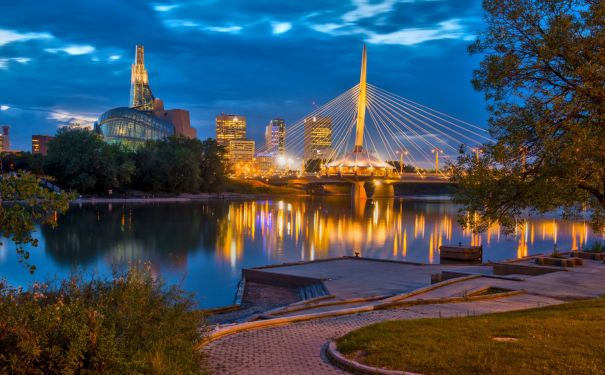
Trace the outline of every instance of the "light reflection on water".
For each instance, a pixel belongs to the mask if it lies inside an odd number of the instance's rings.
[[[7,242],[0,249],[0,274],[13,284],[27,285],[31,281],[55,276],[62,277],[77,269],[107,276],[114,265],[122,266],[133,260],[146,260],[152,262],[154,272],[182,285],[184,289],[195,293],[202,306],[217,306],[231,303],[242,267],[251,267],[274,263],[311,260],[357,253],[361,256],[432,263],[439,263],[439,245],[454,243],[484,245],[485,260],[499,260],[552,251],[554,244],[562,251],[579,248],[601,237],[593,234],[588,223],[581,221],[563,221],[550,217],[532,218],[518,225],[514,234],[506,237],[497,224],[481,235],[475,235],[459,226],[456,221],[456,207],[449,202],[428,202],[397,200],[384,200],[353,206],[348,199],[310,199],[144,204],[105,204],[74,206],[65,217],[59,217],[57,228],[43,226],[36,234],[40,241],[40,249],[32,249],[32,261],[39,269],[32,278],[17,262],[14,250]]]

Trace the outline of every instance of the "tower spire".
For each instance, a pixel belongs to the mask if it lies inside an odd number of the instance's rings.
[[[357,113],[356,135],[354,152],[361,152],[363,144],[363,139],[365,122],[366,102],[366,70],[367,60],[366,47],[364,43],[363,47],[362,54],[361,70],[359,88],[359,93]]]
[[[152,110],[154,98],[151,89],[149,85],[148,74],[144,64],[144,49],[143,45],[136,45],[135,58],[135,62],[131,68],[131,82],[130,105],[133,108],[143,110]]]

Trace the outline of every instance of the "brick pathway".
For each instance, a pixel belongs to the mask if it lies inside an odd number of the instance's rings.
[[[278,327],[274,327],[244,332],[222,338],[209,344],[203,350],[207,355],[211,372],[217,374],[256,374],[260,375],[283,374],[347,374],[328,363],[323,354],[322,347],[329,340],[366,325],[387,320],[477,315],[486,313],[516,310],[561,303],[551,298],[532,295],[518,295],[504,299],[452,304],[430,305],[416,306],[391,310],[375,311],[353,315],[302,322]]]

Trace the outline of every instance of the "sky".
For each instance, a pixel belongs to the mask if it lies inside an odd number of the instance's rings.
[[[32,134],[54,134],[58,128],[72,122],[91,124],[107,109],[129,105],[130,71],[136,44],[145,45],[145,62],[154,95],[164,101],[166,107],[187,109],[200,138],[215,137],[214,117],[222,112],[248,116],[248,137],[260,141],[269,119],[280,117],[290,124],[358,83],[362,44],[366,44],[368,52],[367,82],[479,126],[486,126],[487,116],[483,95],[473,90],[470,80],[482,57],[467,54],[467,47],[483,27],[481,0],[307,0],[303,1],[241,0],[222,1],[64,0],[43,1],[21,0],[2,0],[0,15],[0,124],[10,124],[12,148],[30,150]]]

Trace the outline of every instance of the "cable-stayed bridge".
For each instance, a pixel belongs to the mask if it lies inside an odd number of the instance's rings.
[[[356,199],[366,198],[365,184],[370,180],[376,182],[372,190],[374,196],[393,196],[393,184],[409,181],[447,182],[447,172],[442,167],[448,159],[455,158],[461,145],[469,147],[479,155],[481,145],[490,139],[485,129],[367,83],[367,53],[364,45],[362,56],[360,82],[356,85],[288,127],[286,134],[286,151],[289,162],[304,163],[305,169],[315,174],[297,179],[298,183],[321,184],[352,184],[352,196]]]

